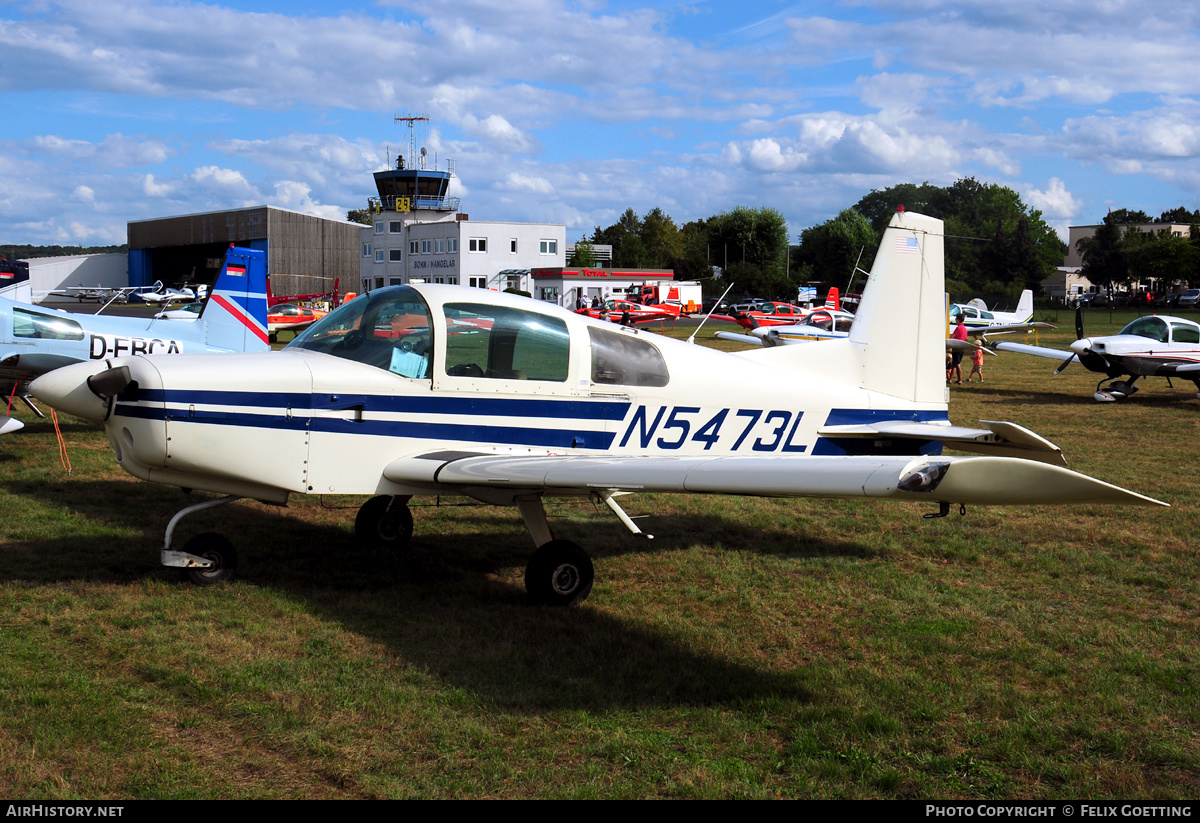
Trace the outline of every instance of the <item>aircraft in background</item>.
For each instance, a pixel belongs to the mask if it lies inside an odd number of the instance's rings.
[[[196,291],[190,288],[176,289],[164,287],[161,281],[156,281],[155,291],[143,292],[138,295],[144,302],[154,305],[169,305],[176,302],[191,302],[197,299]]]
[[[38,417],[43,415],[29,400],[29,381],[51,370],[82,361],[101,361],[136,354],[156,355],[201,352],[259,351],[268,349],[266,324],[267,318],[265,293],[266,273],[265,252],[231,246],[207,307],[193,324],[143,318],[76,314],[0,299],[0,385],[8,398],[19,397]],[[22,428],[20,421],[0,413],[0,433]]]
[[[678,304],[645,305],[626,300],[610,298],[597,308],[579,308],[575,313],[592,318],[606,320],[611,323],[632,324],[664,320],[674,321],[682,316],[682,311]]]
[[[937,518],[967,504],[1165,504],[1064,468],[1060,449],[1016,424],[986,421],[980,430],[950,425],[944,380],[943,221],[900,211],[886,230],[850,336],[815,346],[789,346],[729,353],[605,323],[523,297],[457,286],[418,283],[377,289],[329,313],[280,352],[209,357],[123,357],[62,368],[34,381],[33,395],[61,410],[104,424],[121,467],[142,479],[227,495],[182,508],[167,527],[161,561],[203,584],[229,578],[236,568],[236,550],[226,538],[207,532],[173,549],[174,529],[186,515],[246,497],[281,505],[293,494],[368,494],[354,521],[356,538],[380,546],[407,546],[414,526],[407,502],[414,495],[454,494],[518,508],[536,548],[525,570],[525,586],[533,601],[567,606],[585,599],[595,578],[592,560],[578,544],[555,536],[542,505],[546,496],[589,496],[607,506],[633,534],[642,533],[617,500],[633,492],[678,492],[782,497],[883,498],[924,502]],[[943,446],[984,456],[941,456]]]
[[[1051,324],[1032,321],[1034,311],[1032,290],[1025,289],[1021,294],[1017,310],[1013,312],[988,311],[983,299],[977,298],[966,304],[951,304],[948,311],[949,326],[957,325],[958,317],[962,315],[968,330],[984,330],[990,334],[999,334],[1011,332],[1055,328]]]
[[[763,301],[754,308],[744,311],[735,311],[733,315],[711,314],[712,318],[735,322],[753,333],[753,330],[773,326],[790,326],[803,321],[815,311],[837,312],[850,317],[854,316],[847,312],[841,312],[840,305],[839,291],[837,287],[830,287],[824,306],[814,309],[781,302]]]
[[[288,304],[279,304],[269,307],[267,317],[267,326],[270,342],[274,344],[278,331],[289,330],[298,333],[329,312]],[[178,309],[156,313],[154,318],[181,321],[192,321],[197,320],[205,305],[205,301],[197,301]]]
[[[278,331],[287,331],[299,332],[309,327],[317,320],[325,316],[328,312],[287,303],[271,306],[268,315],[268,329],[272,343]]]
[[[87,301],[93,301],[102,303],[106,306],[112,302],[127,303],[130,295],[138,292],[138,287],[106,287],[100,286],[92,287],[76,286],[52,290],[47,293],[47,297],[58,297],[77,300],[81,303]]]
[[[992,344],[998,350],[1033,355],[1061,361],[1054,374],[1061,373],[1076,357],[1087,370],[1106,375],[1098,382],[1093,398],[1100,402],[1113,402],[1127,397],[1138,391],[1135,383],[1142,377],[1154,376],[1168,378],[1179,377],[1193,382],[1198,390],[1196,397],[1200,400],[1200,324],[1188,319],[1169,316],[1144,316],[1133,321],[1114,336],[1084,337],[1081,307],[1076,310],[1076,341],[1070,344],[1069,351],[1002,341]]]
[[[753,327],[749,334],[720,331],[714,333],[717,338],[760,345],[770,347],[843,338],[848,337],[856,315],[844,311],[825,309],[818,309],[813,311],[799,323]]]

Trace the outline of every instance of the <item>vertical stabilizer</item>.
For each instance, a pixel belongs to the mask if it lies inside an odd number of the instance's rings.
[[[1032,320],[1034,308],[1033,301],[1033,294],[1032,290],[1026,289],[1021,294],[1019,303],[1015,313],[1017,316],[1016,322],[1021,323],[1026,323]]]
[[[861,387],[918,403],[945,403],[945,333],[943,221],[919,214],[898,211],[885,231],[850,334],[850,342],[857,351]]]
[[[227,253],[225,263],[199,321],[205,324],[206,343],[210,346],[231,351],[264,351],[269,349],[267,325],[267,280],[265,251],[231,246]]]

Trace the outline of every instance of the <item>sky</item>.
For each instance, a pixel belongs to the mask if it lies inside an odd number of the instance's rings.
[[[569,243],[613,222],[630,206],[640,214],[659,206],[681,225],[741,206],[776,208],[794,235],[835,215],[871,191],[906,182],[948,185],[965,176],[1010,187],[1066,239],[1066,226],[1098,223],[1109,208],[1141,209],[1154,216],[1174,207],[1200,208],[1200,3],[1138,3],[1124,0],[907,0],[656,2],[541,0],[390,0],[349,7],[318,0],[200,3],[148,0],[0,0],[0,243],[101,245],[125,243],[127,221],[266,204],[341,220],[375,193],[370,175],[409,150],[410,130],[396,115],[424,116],[411,135],[440,169],[455,163],[454,193],[473,219],[564,223]]]

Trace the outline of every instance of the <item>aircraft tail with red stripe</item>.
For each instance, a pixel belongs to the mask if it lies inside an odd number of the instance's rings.
[[[837,311],[840,310],[840,294],[839,289],[835,286],[830,288],[824,307],[827,310]]]
[[[212,347],[240,352],[264,351],[269,349],[267,322],[267,286],[266,253],[260,250],[231,246],[227,252],[224,266],[198,322],[205,323],[206,344]]]

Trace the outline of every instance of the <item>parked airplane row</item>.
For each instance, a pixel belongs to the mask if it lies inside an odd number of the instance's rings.
[[[180,354],[198,352],[264,351],[268,349],[265,252],[232,247],[203,312],[191,323],[165,319],[74,314],[0,298],[0,384],[10,402],[16,397],[41,417],[41,412],[29,400],[29,381],[52,370],[81,361],[103,362],[128,355]],[[0,415],[0,433],[15,431],[24,425],[8,415]]]
[[[175,548],[172,534],[185,515],[246,497],[282,505],[293,494],[374,495],[357,513],[357,538],[390,547],[408,544],[414,524],[407,503],[415,495],[455,494],[519,509],[535,547],[524,577],[532,600],[557,604],[579,603],[593,587],[593,564],[581,546],[554,535],[541,503],[548,496],[589,496],[605,504],[635,535],[641,532],[617,501],[623,495],[646,491],[798,497],[882,498],[924,502],[936,517],[968,504],[1166,504],[1063,468],[1064,457],[1055,445],[1014,423],[986,421],[977,429],[950,425],[944,380],[945,317],[942,221],[901,211],[887,228],[849,336],[815,345],[771,347],[731,354],[603,322],[518,296],[425,283],[377,289],[325,315],[280,352],[152,357],[117,349],[44,374],[29,387],[36,399],[104,426],[118,463],[137,478],[226,495],[184,508],[167,525],[161,561],[204,583],[227,579],[236,567],[236,550],[226,538],[204,533]],[[944,456],[945,447],[982,456]]]

